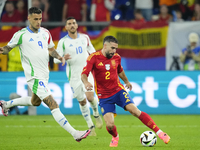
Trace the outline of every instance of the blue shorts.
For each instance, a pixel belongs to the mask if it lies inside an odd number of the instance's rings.
[[[103,99],[99,99],[99,104],[101,108],[102,115],[104,116],[106,113],[111,112],[116,114],[116,108],[115,104],[116,104],[124,109],[125,109],[125,106],[131,103],[134,103],[132,99],[129,94],[129,93],[122,89],[121,91],[120,91],[114,95],[108,98]]]

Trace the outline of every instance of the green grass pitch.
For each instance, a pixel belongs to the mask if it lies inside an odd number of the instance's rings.
[[[20,115],[11,115],[7,117],[0,116],[0,150],[115,150],[182,150],[196,150],[200,149],[200,141],[199,136],[200,132],[199,115],[150,115],[161,129],[169,134],[171,138],[170,144],[164,144],[164,142],[158,138],[157,143],[154,147],[143,147],[140,143],[139,138],[142,132],[150,129],[143,125],[140,120],[130,115],[118,115],[115,119],[115,123],[120,137],[118,147],[114,148],[110,148],[109,144],[111,140],[111,135],[107,133],[105,126],[105,121],[102,129],[96,129],[97,137],[88,137],[79,143],[75,141],[69,133],[68,133],[56,123],[51,115],[40,115],[36,116]],[[65,115],[68,120],[72,126],[79,130],[86,130],[87,128],[86,123],[81,115]]]

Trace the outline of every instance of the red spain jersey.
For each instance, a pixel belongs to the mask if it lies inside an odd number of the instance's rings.
[[[93,74],[95,86],[95,90],[97,94],[100,99],[105,98],[111,97],[112,96],[121,90],[124,89],[123,85],[121,84],[119,80],[118,73],[122,72],[123,70],[122,66],[121,65],[121,57],[116,52],[114,55],[111,59],[109,59],[103,55],[101,51],[97,51],[99,52],[92,53],[87,59],[87,64],[83,69],[83,70],[82,74],[86,74],[88,77],[90,70]]]

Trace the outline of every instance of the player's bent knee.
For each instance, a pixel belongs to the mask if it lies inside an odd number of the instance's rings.
[[[109,121],[105,120],[106,125],[108,129],[112,129],[114,126],[114,122],[113,121]]]
[[[87,96],[87,100],[90,102],[92,102],[94,100],[94,96]]]
[[[114,124],[107,124],[106,127],[110,130],[112,130],[114,128]]]
[[[40,106],[40,104],[33,104],[33,106]]]
[[[41,102],[42,102],[40,98],[35,94],[33,93],[32,97],[31,102],[33,106],[40,106]]]
[[[42,101],[38,101],[36,102],[32,102],[32,105],[35,106],[40,106],[41,102]]]
[[[86,105],[86,99],[85,99],[81,101],[79,101],[79,104],[82,106]]]
[[[88,101],[91,102],[94,100],[94,92],[87,92],[85,93]]]
[[[40,105],[42,101],[38,98],[31,100],[32,105],[35,106],[40,106]]]

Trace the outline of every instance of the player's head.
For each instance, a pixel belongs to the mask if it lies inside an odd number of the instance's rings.
[[[105,53],[105,54],[108,59],[112,58],[114,54],[115,54],[118,47],[118,42],[116,38],[112,36],[106,36],[103,41],[103,53]]]
[[[40,9],[36,7],[31,7],[28,11],[28,19],[30,23],[30,28],[35,31],[36,31],[40,28],[42,20],[42,13],[41,9]]]
[[[66,21],[66,23],[65,27],[68,32],[69,33],[73,34],[77,32],[78,25],[75,18],[73,17],[68,17]]]

